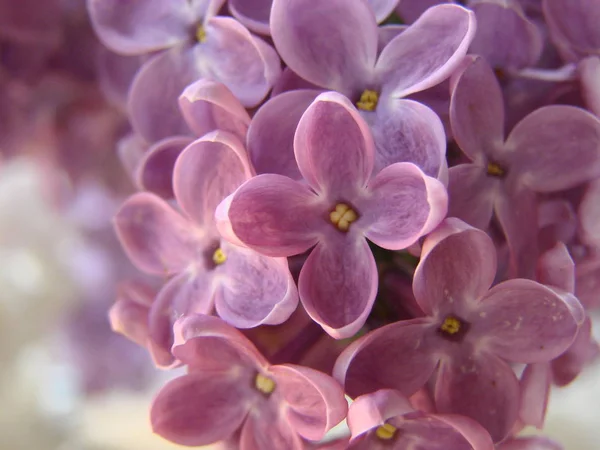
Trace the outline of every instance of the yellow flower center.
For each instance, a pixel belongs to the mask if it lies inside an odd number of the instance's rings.
[[[348,231],[350,224],[358,219],[357,213],[348,205],[344,203],[338,203],[335,208],[330,214],[330,219],[331,223],[335,226],[341,231]]]
[[[356,104],[357,108],[362,110],[369,111],[373,111],[376,109],[378,101],[378,93],[375,91],[366,89],[361,95],[359,100]]]
[[[215,250],[213,254],[212,259],[215,265],[220,265],[226,262],[227,257],[225,253],[220,247]]]
[[[454,317],[450,316],[444,320],[444,321],[440,328],[440,330],[451,335],[453,335],[459,332],[461,328],[461,324],[460,320]]]
[[[200,43],[204,43],[206,40],[206,31],[203,25],[198,25],[195,36],[197,41]]]
[[[380,439],[384,440],[388,440],[392,439],[395,435],[397,431],[397,428],[392,425],[388,423],[385,423],[377,428],[375,432],[376,436]]]
[[[502,177],[505,175],[505,171],[502,167],[495,163],[491,162],[489,162],[487,166],[487,171],[488,175],[498,177]]]
[[[255,386],[257,390],[266,395],[270,394],[275,390],[276,384],[274,380],[266,376],[259,373],[255,379]]]

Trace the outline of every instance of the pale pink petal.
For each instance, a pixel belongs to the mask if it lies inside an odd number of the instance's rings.
[[[521,376],[520,384],[521,386],[521,402],[519,418],[524,425],[529,426],[533,426],[539,429],[543,428],[550,391],[552,379],[552,374],[550,366],[547,362],[527,365]]]

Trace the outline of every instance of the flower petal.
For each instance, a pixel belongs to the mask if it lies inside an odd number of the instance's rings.
[[[214,443],[229,437],[241,426],[248,413],[247,405],[243,400],[247,395],[248,387],[227,376],[208,372],[204,374],[195,373],[182,376],[171,381],[162,388],[152,405],[150,414],[153,431],[162,437],[179,445],[194,446],[201,446]]]
[[[369,123],[376,146],[374,174],[378,172],[389,165],[399,162],[411,162],[418,166],[426,174],[438,179],[446,169],[446,137],[443,125],[436,113],[426,106],[422,104],[411,100],[390,98],[378,105],[375,114],[366,113],[364,117]]]
[[[474,227],[481,229],[487,229],[490,223],[492,217],[497,185],[499,181],[487,175],[485,168],[477,164],[460,164],[449,169],[449,179],[448,190],[449,206],[448,216],[459,218]]]
[[[224,84],[206,78],[202,78],[185,88],[179,99],[179,107],[186,122],[196,136],[202,136],[217,129],[235,134],[241,141],[245,140],[247,130],[251,120],[247,112],[234,95]]]
[[[531,437],[511,438],[498,445],[497,450],[564,450],[563,446],[552,440],[543,436],[529,436]]]
[[[600,248],[600,180],[594,180],[588,184],[585,194],[579,206],[578,213],[580,224],[580,239],[588,245],[596,248]]]
[[[102,43],[117,53],[128,54],[142,54],[174,46],[188,39],[188,28],[192,25],[195,18],[193,12],[186,0],[175,0],[168,2],[161,0],[151,0],[124,2],[120,0],[88,0],[87,5],[92,23],[97,34]]]
[[[485,232],[471,227],[458,219],[449,218],[425,239],[420,261],[415,271],[413,282],[413,292],[418,303],[428,314],[444,314],[440,310],[450,307],[454,309],[459,308],[463,305],[473,305],[477,303],[480,297],[486,293],[491,285],[496,275],[496,267],[495,246],[491,239]]]
[[[153,274],[176,273],[187,267],[194,258],[197,242],[190,224],[164,201],[155,195],[147,193],[138,193],[130,197],[122,206],[114,218],[114,224],[117,235],[130,260],[142,271]]]
[[[435,400],[437,408],[440,413],[458,414],[477,421],[488,431],[495,442],[502,440],[511,430],[517,419],[518,415],[520,391],[518,381],[509,365],[495,356],[482,352],[474,356],[467,352],[441,361],[436,381],[435,390]]]
[[[521,402],[519,418],[523,425],[529,426],[533,426],[539,429],[543,428],[550,391],[552,379],[551,367],[548,363],[528,364],[521,376],[520,384],[521,386]]]
[[[399,2],[399,0],[368,0],[375,14],[376,19],[378,23],[382,22],[392,13]]]
[[[270,18],[272,38],[279,53],[286,64],[301,77],[318,86],[342,92],[347,95],[360,94],[370,80],[376,57],[377,47],[377,26],[373,11],[365,0],[360,0],[349,2],[345,0],[331,0],[316,4],[311,0],[274,0]]]
[[[282,93],[272,98],[259,108],[253,118],[248,130],[247,145],[249,154],[257,173],[270,173],[284,175],[296,180],[302,179],[294,154],[294,136],[300,119],[308,107],[318,95],[320,91],[305,89]]]
[[[424,338],[431,330],[431,325],[429,321],[421,319],[397,322],[377,329],[360,338],[345,349],[337,359],[333,372],[333,376],[344,385],[347,394],[352,397],[376,391],[383,388],[397,389],[406,396],[410,396],[425,384],[430,377],[438,363],[438,358],[427,347]]]
[[[192,60],[192,56],[188,47],[179,46],[156,55],[144,63],[133,80],[128,97],[128,115],[133,129],[148,142],[152,143],[168,137],[180,135],[189,135],[190,131],[179,110],[177,102],[178,97],[186,86],[201,76]]]
[[[384,85],[382,96],[399,98],[434,86],[450,76],[466,54],[475,32],[475,15],[470,11],[457,5],[439,5],[429,9],[412,25],[391,41],[381,52],[376,65],[376,71]]]
[[[282,449],[291,450],[304,450],[304,442],[292,428],[281,411],[268,401],[263,407],[257,408],[250,413],[244,424],[239,441],[239,448],[246,450],[278,450]]]
[[[452,94],[450,106],[450,119],[453,135],[460,148],[472,161],[479,162],[483,164],[487,163],[486,155],[492,156],[503,148],[504,136],[504,104],[501,90],[497,80],[491,68],[484,58],[476,57],[473,61],[462,73],[458,79]]]
[[[167,200],[174,198],[173,187],[173,171],[176,160],[185,147],[186,147],[192,142],[191,138],[183,136],[176,136],[161,140],[149,148],[142,159],[137,173],[138,177],[138,183],[142,189],[153,193]]]
[[[269,19],[273,0],[229,0],[228,5],[232,15],[237,19],[245,26],[252,31],[264,35],[269,35],[270,33]]]
[[[228,371],[235,366],[250,368],[254,375],[257,369],[266,370],[270,364],[250,341],[239,331],[218,318],[200,314],[191,314],[179,319],[173,326],[174,339],[173,354],[185,364],[194,370],[210,372]]]
[[[197,63],[202,67],[201,72],[214,79],[226,85],[245,107],[253,107],[260,103],[266,96],[281,72],[279,57],[271,46],[249,32],[243,25],[233,18],[217,16],[209,19],[204,24],[206,32],[206,41],[194,47],[194,52]]]
[[[295,431],[307,440],[321,440],[326,433],[345,418],[348,410],[348,404],[344,396],[344,392],[338,382],[328,375],[303,366],[284,364],[270,367],[270,371],[283,398],[288,407],[286,413],[288,422]]]
[[[565,244],[559,241],[554,247],[542,254],[538,262],[537,269],[537,279],[540,283],[556,287],[566,292],[574,293],[575,287],[575,265]]]
[[[477,31],[469,51],[485,58],[491,66],[497,68],[520,69],[533,66],[537,63],[541,55],[544,42],[541,33],[536,24],[527,18],[519,2],[502,2],[484,1],[472,4],[472,9],[475,13],[477,22]]]
[[[228,218],[233,232],[241,242],[265,255],[279,257],[302,253],[317,243],[322,229],[328,225],[324,218],[328,212],[319,205],[320,201],[305,185],[280,175],[264,174],[255,177],[246,182],[231,196],[227,211],[219,214]]]
[[[150,309],[148,318],[150,338],[150,351],[156,365],[162,368],[171,368],[179,364],[170,352],[174,342],[173,326],[176,319],[182,316],[194,313],[209,314],[213,309],[214,298],[213,277],[209,272],[202,272],[192,275],[185,272],[174,277],[164,285]]]
[[[139,283],[130,283],[119,286],[116,302],[112,306],[109,311],[109,319],[112,330],[115,332],[123,335],[140,346],[145,347],[149,336],[148,325],[148,320],[149,308],[156,294],[154,290],[143,284]]]
[[[237,247],[225,242],[220,245],[227,258],[220,271],[220,276],[223,277],[221,287],[216,299],[216,311],[221,318],[237,328],[251,328],[262,324],[277,325],[287,320],[296,308],[298,303],[298,295],[296,286],[288,267],[287,258],[273,258],[261,255],[253,250]]]
[[[579,63],[578,67],[580,75],[580,80],[583,98],[589,110],[598,116],[600,116],[600,57],[597,56],[584,59]]]
[[[515,126],[506,141],[506,147],[514,152],[510,166],[518,174],[525,185],[537,192],[555,192],[570,188],[600,175],[600,120],[583,109],[565,105],[553,105],[540,108],[527,116]]]
[[[191,143],[181,154],[175,164],[173,180],[173,187],[178,204],[191,219],[205,229],[214,229],[214,217],[216,208],[223,199],[232,193],[246,180],[252,176],[252,172],[245,149],[235,135],[222,131],[214,131]]]
[[[453,3],[453,0],[401,0],[396,8],[396,12],[401,18],[404,23],[410,24],[414,22],[428,9],[436,5],[444,3]]]
[[[481,300],[479,318],[472,326],[470,332],[486,336],[484,346],[491,352],[510,361],[526,363],[546,362],[562,354],[572,343],[584,316],[583,308],[575,297],[569,295],[561,297],[547,287],[531,280],[515,279],[498,284]]]
[[[446,216],[448,199],[445,187],[436,179],[426,176],[416,165],[409,163],[395,163],[382,170],[368,185],[370,195],[356,205],[361,215],[361,219],[368,224],[368,228],[365,232],[365,236],[379,246],[391,250],[399,250],[404,249],[415,243],[422,236],[433,230]]]
[[[375,149],[373,139],[368,126],[347,98],[335,92],[329,92],[319,95],[302,116],[298,125],[294,140],[295,155],[301,174],[313,189],[332,201],[350,200],[365,187],[372,173]]]
[[[351,337],[362,327],[372,308],[377,291],[378,278],[377,269],[373,255],[365,239],[360,236],[343,236],[319,243],[311,252],[301,270],[298,284],[300,297],[304,307],[313,320],[321,325],[328,334],[337,339]]]

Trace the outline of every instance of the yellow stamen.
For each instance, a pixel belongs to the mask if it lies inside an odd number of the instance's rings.
[[[461,323],[460,320],[454,317],[448,316],[444,321],[440,328],[440,330],[447,333],[451,335],[453,335],[459,332],[461,327]]]
[[[196,30],[196,36],[195,34],[196,40],[200,43],[204,43],[206,40],[206,32],[205,28],[201,25],[199,25]]]
[[[487,171],[488,175],[499,177],[505,176],[505,172],[503,168],[497,164],[492,162],[489,162],[487,166]]]
[[[389,440],[393,438],[397,430],[397,428],[392,425],[388,423],[385,423],[377,428],[375,432],[376,436],[380,439],[385,440]]]
[[[341,231],[348,231],[350,224],[358,219],[357,213],[346,204],[342,203],[336,204],[335,210],[330,213],[330,219],[331,223],[335,226]]]
[[[217,248],[214,252],[212,258],[215,265],[220,265],[224,263],[225,263],[227,258],[225,253],[221,248]]]
[[[255,381],[255,385],[256,389],[262,393],[268,395],[274,391],[276,384],[274,380],[266,376],[259,373],[256,377]]]
[[[366,89],[361,95],[360,99],[356,104],[357,108],[362,110],[369,111],[373,111],[376,109],[378,101],[378,93],[375,91]]]

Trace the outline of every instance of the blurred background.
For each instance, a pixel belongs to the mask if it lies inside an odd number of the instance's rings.
[[[177,447],[151,434],[148,418],[151,399],[165,381],[180,373],[157,371],[146,352],[110,330],[107,314],[116,296],[119,280],[139,277],[125,258],[112,231],[111,220],[121,201],[135,189],[125,169],[136,148],[127,139],[128,130],[124,112],[126,86],[140,61],[123,61],[101,49],[90,27],[83,0],[0,0],[0,406],[0,450],[157,450]],[[556,389],[551,398],[546,433],[562,442],[568,450],[597,450],[600,395],[600,365],[594,365],[569,387]],[[36,11],[25,16],[19,11]],[[595,329],[600,329],[597,317]]]

